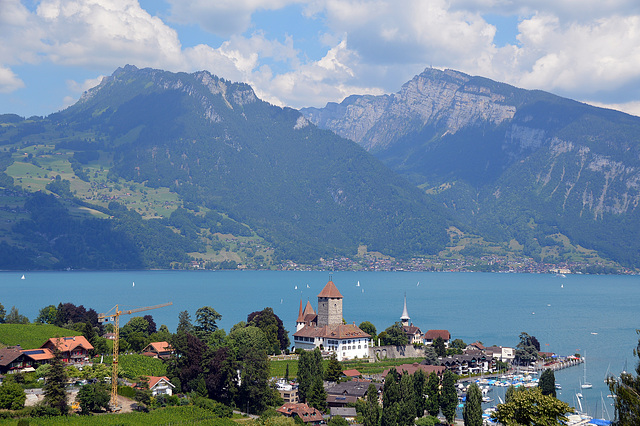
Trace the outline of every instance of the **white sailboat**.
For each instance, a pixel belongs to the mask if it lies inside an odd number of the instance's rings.
[[[25,275],[22,275],[21,279],[24,280],[25,279]]]
[[[585,355],[583,363],[584,365],[584,381],[581,385],[581,388],[585,389],[589,389],[593,387],[593,385],[589,382],[587,381],[586,364],[586,357]]]
[[[360,283],[358,280],[356,287],[360,287]]]

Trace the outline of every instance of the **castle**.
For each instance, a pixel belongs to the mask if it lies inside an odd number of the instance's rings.
[[[356,358],[365,358],[369,356],[369,349],[371,337],[354,324],[343,324],[342,310],[343,306],[343,297],[331,279],[318,295],[318,313],[314,311],[309,300],[303,310],[302,300],[300,304],[299,313],[296,323],[296,331],[293,335],[295,347],[307,350],[312,350],[318,347],[325,351],[334,352],[339,361]]]

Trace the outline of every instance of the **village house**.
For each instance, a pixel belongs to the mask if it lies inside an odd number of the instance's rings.
[[[23,353],[19,346],[17,347],[9,347],[0,349],[0,374],[5,374],[15,372],[27,367],[31,367],[29,360]]]
[[[276,387],[280,395],[283,399],[285,403],[299,403],[298,389],[298,385],[293,385],[285,380],[280,380],[276,383]]]
[[[351,423],[355,422],[357,416],[356,407],[330,407],[330,418],[337,417],[335,416],[344,418],[347,422]]]
[[[478,355],[470,355],[466,354],[460,355],[453,355],[440,360],[441,364],[449,370],[458,375],[466,375],[475,374],[492,373],[496,371],[496,360],[492,357],[481,353]]]
[[[164,342],[153,342],[148,344],[142,351],[143,355],[148,356],[155,358],[167,359],[171,357],[173,353],[173,349],[168,342],[162,341]]]
[[[149,376],[149,389],[151,392],[152,396],[165,395],[171,396],[173,391],[174,385],[170,383],[169,379],[165,376]]]
[[[450,346],[451,336],[448,330],[428,330],[424,335],[424,345],[432,345],[435,340],[440,336],[443,340],[446,348]]]
[[[342,306],[343,298],[334,283],[330,279],[318,296],[318,313],[314,312],[309,301],[303,311],[301,300],[298,318],[296,322],[296,331],[293,335],[295,348],[300,348],[306,350],[312,350],[316,348],[326,351],[335,353],[338,361],[357,358],[365,358],[369,356],[370,336],[354,324],[343,324]]]
[[[82,363],[89,360],[88,352],[94,348],[87,340],[84,336],[74,336],[70,337],[51,338],[41,346],[41,349],[48,349],[52,351],[57,347],[62,355],[63,362],[68,363]]]
[[[499,361],[503,362],[512,363],[515,359],[515,349],[510,347],[494,346],[484,348],[484,353],[491,356]]]
[[[319,425],[323,423],[323,416],[316,408],[310,407],[305,403],[286,403],[276,410],[277,411],[285,416],[294,418],[297,417],[305,424],[310,425]]]

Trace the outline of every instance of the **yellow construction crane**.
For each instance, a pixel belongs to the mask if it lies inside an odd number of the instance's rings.
[[[117,402],[118,372],[119,335],[119,316],[155,309],[172,305],[172,302],[163,304],[120,311],[117,305],[106,313],[102,313],[98,314],[98,322],[102,323],[110,320],[114,321],[115,331],[114,330],[115,337],[113,343],[113,358],[111,384],[112,385],[111,394],[111,405],[113,410],[118,406]]]

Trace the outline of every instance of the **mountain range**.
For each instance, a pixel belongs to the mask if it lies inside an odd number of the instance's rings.
[[[595,107],[540,91],[531,91],[451,70],[428,69],[405,84],[396,94],[377,96],[350,96],[339,104],[331,103],[323,108],[306,108],[301,111],[310,122],[358,143],[391,168],[412,182],[446,206],[452,217],[494,241],[516,240],[524,246],[525,253],[541,260],[544,246],[558,245],[560,255],[566,248],[560,236],[567,236],[572,243],[595,250],[626,265],[637,265],[640,260],[640,227],[638,203],[640,199],[640,118],[615,111]]]
[[[605,257],[628,267],[640,267],[640,223],[638,219],[640,118],[575,102],[540,91],[529,91],[451,70],[426,69],[394,94],[379,96],[350,96],[341,103],[298,111],[261,102],[248,84],[228,82],[205,71],[188,74],[126,66],[117,70],[70,107],[46,117],[0,116],[0,269],[74,268],[105,269],[186,267],[196,259],[213,266],[271,267],[284,261],[311,264],[322,258],[353,257],[366,253],[403,259],[448,253],[483,256],[490,245],[549,262]],[[467,234],[478,237],[462,245],[459,239]]]

